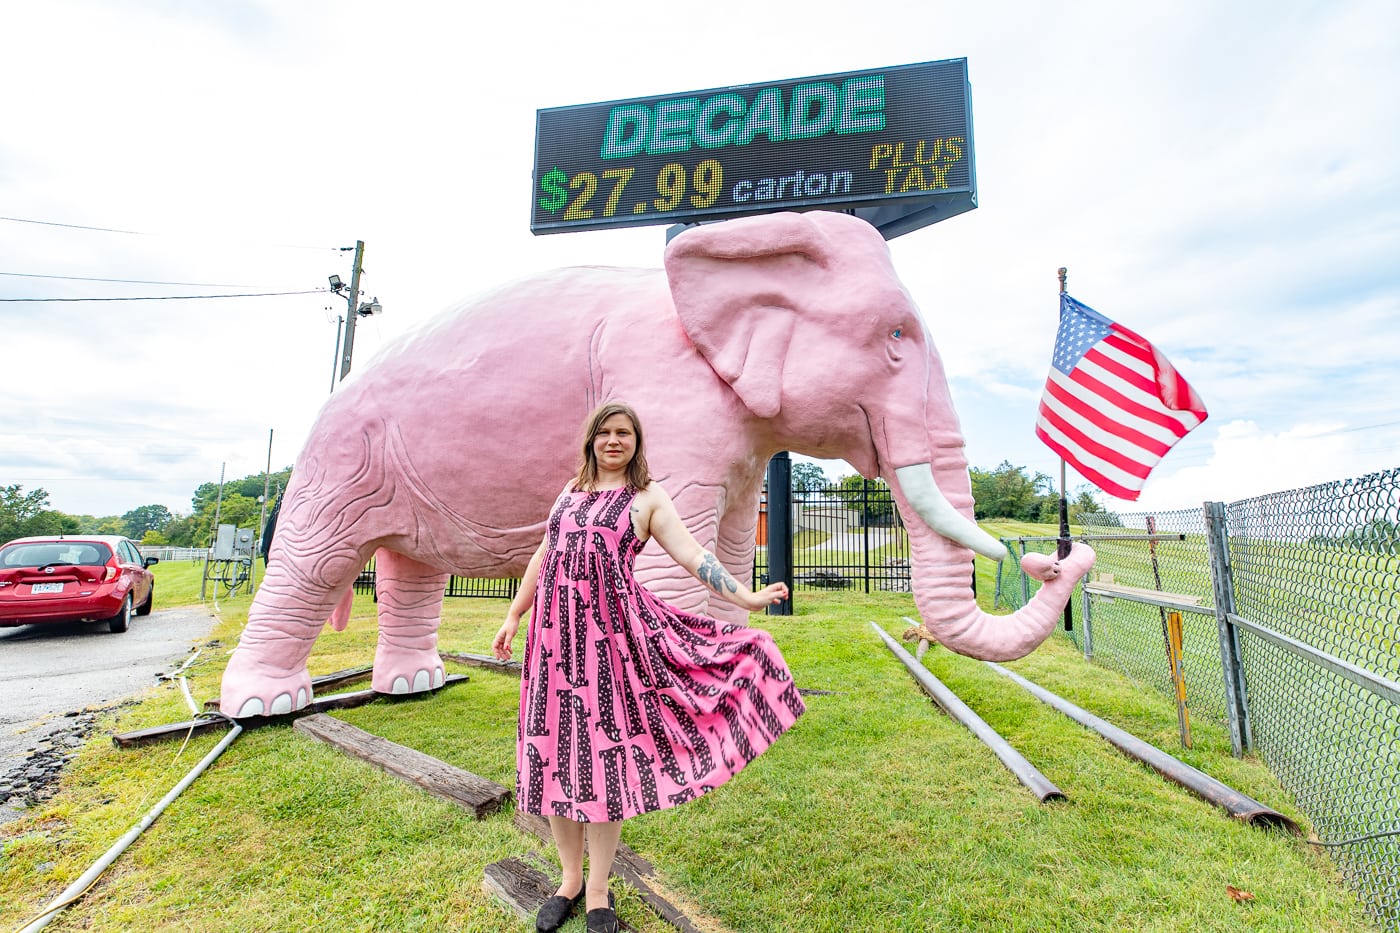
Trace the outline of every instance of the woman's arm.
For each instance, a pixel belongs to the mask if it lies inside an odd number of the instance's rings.
[[[659,483],[653,482],[633,503],[638,512],[637,523],[656,540],[671,558],[718,595],[736,605],[755,613],[788,597],[788,588],[783,582],[771,584],[756,592],[734,578],[712,553],[702,548],[683,524],[672,500]]]
[[[520,624],[521,618],[532,606],[539,574],[539,568],[548,545],[548,534],[532,556],[523,575],[518,589],[508,608],[506,619],[493,640],[492,651],[497,660],[509,660],[512,653],[512,643]]]

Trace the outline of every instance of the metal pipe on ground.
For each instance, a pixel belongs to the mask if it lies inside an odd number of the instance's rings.
[[[63,909],[79,899],[97,879],[164,811],[180,794],[222,754],[243,730],[235,722],[224,738],[136,824],[114,844],[81,876],[49,903],[41,914],[20,930],[20,933],[36,933],[54,920]]]
[[[1165,777],[1182,786],[1209,802],[1225,810],[1233,817],[1251,825],[1282,828],[1299,835],[1301,830],[1293,821],[1274,810],[1231,788],[1212,777],[1162,751],[1019,675],[993,662],[984,662],[993,670],[1017,683],[1038,699],[1100,735],[1126,754],[1149,765]]]
[[[1009,770],[1042,802],[1052,799],[1064,799],[1065,795],[979,716],[877,624],[872,621],[871,626],[881,637],[889,649],[908,669],[931,699],[950,716],[963,725],[987,745]]]

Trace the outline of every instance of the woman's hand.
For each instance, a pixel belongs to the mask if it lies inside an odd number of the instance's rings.
[[[502,661],[510,661],[513,649],[512,643],[520,624],[520,616],[512,613],[507,615],[506,620],[498,631],[493,641],[492,651],[495,658]]]
[[[761,611],[770,605],[778,603],[788,598],[789,592],[787,585],[782,582],[775,582],[753,593],[745,608],[752,612]]]

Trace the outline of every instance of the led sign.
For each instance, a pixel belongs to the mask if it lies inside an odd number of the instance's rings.
[[[531,228],[534,233],[707,220],[779,210],[854,209],[859,213],[938,213],[938,219],[976,207],[970,100],[965,58],[639,99],[538,110]]]

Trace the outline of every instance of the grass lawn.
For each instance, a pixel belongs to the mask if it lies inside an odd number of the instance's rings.
[[[915,611],[909,594],[800,591],[793,617],[753,617],[773,632],[801,686],[836,692],[807,698],[808,711],[785,737],[724,788],[682,807],[628,821],[622,840],[654,864],[676,901],[707,929],[740,931],[1093,930],[1361,930],[1373,928],[1324,855],[1298,838],[1238,824],[977,663],[935,647],[926,664],[1068,795],[1067,801],[1041,805],[969,732],[933,707],[869,627],[872,620],[897,637]],[[514,931],[531,929],[488,898],[480,885],[486,863],[544,848],[512,827],[509,811],[480,820],[282,726],[247,731],[51,929],[225,931]],[[101,733],[85,746],[56,796],[23,820],[0,827],[0,927],[17,928],[76,877],[219,741],[216,735],[121,752]],[[378,703],[335,715],[365,729],[513,787],[517,679],[449,664],[471,680],[424,698]],[[1071,644],[1055,639],[1011,668],[1169,752],[1177,735],[1174,707],[1113,673],[1086,666]],[[1183,759],[1300,822],[1304,819],[1260,761],[1230,757],[1228,737],[1203,725]],[[440,648],[485,654],[505,606],[504,600],[452,599],[445,606]],[[363,598],[346,632],[322,634],[311,660],[313,675],[369,663],[375,637],[372,602]],[[191,689],[199,702],[217,697],[221,669],[247,615],[248,596],[220,600],[219,643],[191,667]],[[123,731],[189,718],[178,685],[168,685],[111,714],[110,729]],[[163,607],[198,589],[198,566],[158,564]],[[668,931],[618,882],[619,914],[641,931]],[[978,560],[980,600],[990,601],[994,578]],[[1226,885],[1252,893],[1253,900],[1234,901]]]

